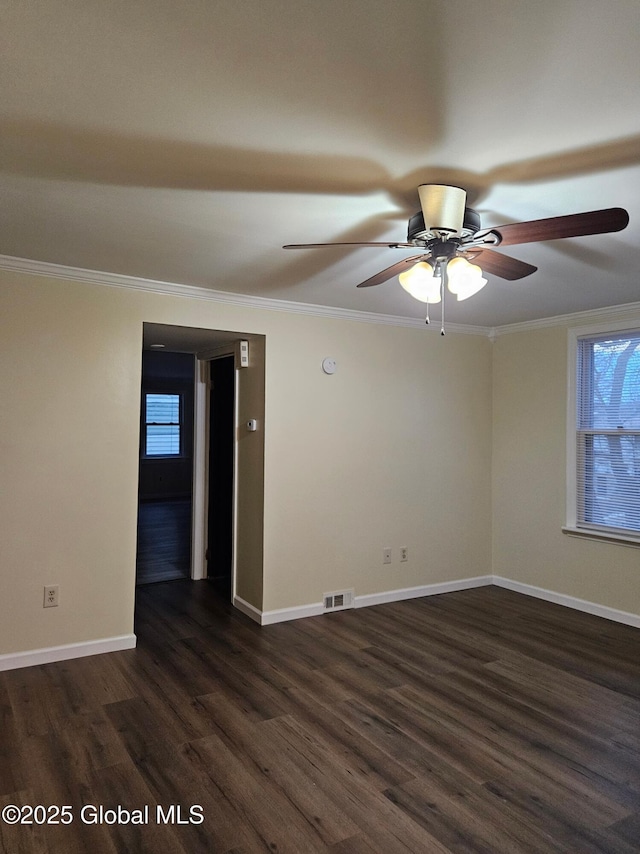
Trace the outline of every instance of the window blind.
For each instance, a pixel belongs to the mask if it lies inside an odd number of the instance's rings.
[[[577,516],[577,526],[640,535],[640,331],[635,331],[584,338],[578,341],[577,376]]]
[[[180,454],[180,394],[155,394],[147,393],[145,399],[146,445],[146,456],[168,456]]]

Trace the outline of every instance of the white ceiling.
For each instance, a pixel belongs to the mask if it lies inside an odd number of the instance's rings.
[[[494,326],[640,300],[640,232],[640,3],[636,0],[535,0],[448,0],[244,0],[49,0],[45,3],[4,0],[0,7],[0,254],[258,296],[412,317],[422,317],[424,307],[403,292],[395,279],[377,287],[357,290],[354,285],[401,258],[397,249],[282,251],[282,244],[344,240],[405,240],[407,215],[418,210],[418,183],[455,183],[464,187],[486,226],[621,205],[630,212],[630,226],[619,234],[510,247],[508,253],[540,267],[534,276],[511,284],[492,275],[483,292],[463,303],[446,303],[450,322]]]

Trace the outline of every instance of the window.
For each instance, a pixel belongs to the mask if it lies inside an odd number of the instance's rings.
[[[144,452],[146,456],[179,456],[182,451],[182,417],[183,407],[181,394],[145,393],[144,417],[145,421],[145,445]]]
[[[633,539],[640,539],[640,330],[626,330],[576,337],[575,410],[575,455],[576,467],[575,524],[577,528],[608,533]]]

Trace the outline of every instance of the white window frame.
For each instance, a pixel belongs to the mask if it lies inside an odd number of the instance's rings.
[[[184,395],[181,391],[148,389],[143,389],[142,416],[142,455],[144,459],[150,461],[159,460],[163,461],[170,460],[175,460],[184,457]],[[146,409],[146,400],[148,395],[173,396],[179,398],[179,421],[175,422],[179,428],[179,450],[177,453],[162,454],[149,454],[147,450],[148,434],[147,427],[151,425],[147,422]]]
[[[566,495],[566,524],[562,530],[569,535],[610,542],[633,547],[640,547],[640,533],[636,536],[629,532],[595,528],[577,527],[578,482],[579,476],[577,458],[577,354],[580,339],[611,333],[616,334],[630,333],[637,334],[640,330],[640,315],[630,319],[600,323],[596,325],[568,329],[567,420]]]

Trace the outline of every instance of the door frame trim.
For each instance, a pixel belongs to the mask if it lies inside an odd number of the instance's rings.
[[[207,361],[197,360],[194,381],[194,419],[192,495],[191,580],[201,580],[206,578],[206,551],[205,544],[207,528],[208,498],[208,422],[207,408],[209,384]]]
[[[239,341],[223,347],[196,353],[197,367],[195,374],[194,413],[193,489],[192,520],[192,549],[191,580],[202,580],[207,578],[206,546],[208,530],[209,486],[209,396],[211,387],[209,363],[217,359],[232,357],[234,369],[233,394],[233,462],[232,495],[232,519],[231,602],[236,598],[237,515],[238,433],[238,363]]]

